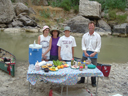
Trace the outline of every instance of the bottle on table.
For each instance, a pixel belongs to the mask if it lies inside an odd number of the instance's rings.
[[[82,65],[81,64],[80,60],[78,60],[78,66]]]
[[[83,68],[85,68],[86,61],[84,60],[83,64]]]
[[[84,66],[80,65],[79,70],[82,71],[83,71],[83,67]]]
[[[74,64],[74,59],[72,57],[71,62],[71,66],[75,65]]]

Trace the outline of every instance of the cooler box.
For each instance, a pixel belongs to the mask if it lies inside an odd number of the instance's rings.
[[[42,61],[42,45],[36,44],[35,45],[35,41],[34,44],[30,44],[29,47],[29,64],[34,64],[34,66],[37,61],[40,62]]]
[[[111,66],[112,65],[103,64],[97,63],[97,67],[100,71],[101,70],[105,77],[108,77],[110,72]]]

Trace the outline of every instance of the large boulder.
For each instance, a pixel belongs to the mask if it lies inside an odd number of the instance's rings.
[[[26,31],[22,28],[7,28],[3,31],[6,33],[17,33],[24,32]]]
[[[26,4],[28,3],[28,0],[15,0],[16,3],[20,2]]]
[[[15,14],[12,3],[11,4],[11,0],[0,0],[0,23],[7,23],[11,22],[15,15]]]
[[[98,19],[101,18],[101,4],[95,1],[81,0],[80,0],[79,9],[79,14],[88,18]]]
[[[128,23],[122,23],[124,24],[114,25],[113,29],[113,33],[128,34],[128,29],[127,31],[128,27],[127,29]]]
[[[12,25],[12,27],[23,27],[23,25],[24,27],[23,22],[20,21],[16,19],[17,20],[13,20]]]
[[[29,8],[25,5],[22,3],[17,3],[15,7],[15,11],[17,16],[22,13],[30,14],[29,13]]]
[[[106,31],[111,32],[111,28],[106,22],[102,20],[98,20],[98,27],[99,27],[105,30]]]
[[[74,32],[83,33],[88,32],[88,23],[91,21],[89,19],[85,18],[82,16],[77,16],[68,21],[67,25],[71,27],[71,31]]]
[[[5,24],[0,24],[0,28],[6,28],[8,26]]]
[[[29,26],[36,27],[37,25],[37,23],[35,22],[36,21],[27,16],[25,16],[21,14],[19,16],[18,14],[18,19],[19,21],[20,19],[21,23],[22,21],[25,26]]]

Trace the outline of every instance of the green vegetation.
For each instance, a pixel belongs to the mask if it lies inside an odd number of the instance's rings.
[[[96,1],[100,3],[101,3],[102,7],[102,10],[117,9],[124,11],[126,7],[126,0],[89,0],[92,1]]]
[[[40,0],[35,0],[37,1],[31,0],[32,2],[36,2],[36,4],[39,4]]]
[[[16,1],[14,0],[10,0],[14,3]]]
[[[74,9],[74,12],[77,13],[78,13],[79,9],[79,0],[56,0],[56,2],[52,1],[50,1],[47,3],[53,7],[60,7],[67,11],[71,11],[69,10]]]
[[[41,11],[39,11],[39,15],[45,18],[50,18],[51,13],[50,12],[49,8],[47,8],[46,12],[45,10]],[[42,7],[42,9],[43,9],[43,8]]]
[[[108,21],[109,20],[111,20],[115,21],[120,24],[125,22],[127,18],[127,14],[120,15],[116,15],[116,14],[118,10],[114,9],[116,10],[110,10],[108,11],[109,17]]]
[[[115,21],[120,24],[126,22],[127,16],[127,14],[119,15],[117,15],[117,12],[124,11],[127,6],[126,3],[127,5],[127,0],[89,0],[91,1],[95,1],[99,2],[102,6],[102,11],[106,12],[105,13],[104,19],[105,18],[109,21]],[[109,17],[108,18],[106,14],[108,14]]]

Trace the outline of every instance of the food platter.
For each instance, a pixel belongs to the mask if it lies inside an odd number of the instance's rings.
[[[75,65],[69,67],[72,69],[79,69],[79,66]]]

